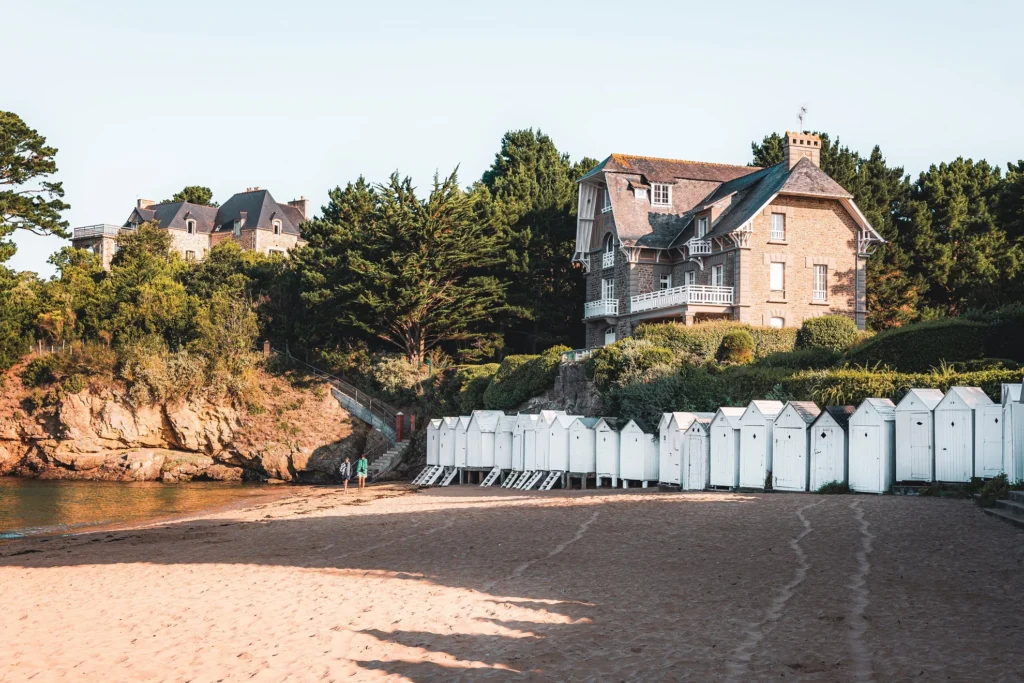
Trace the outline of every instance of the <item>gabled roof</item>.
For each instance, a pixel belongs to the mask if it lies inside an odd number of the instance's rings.
[[[567,413],[563,410],[541,410],[539,414],[539,418],[544,424],[549,425],[552,423],[557,415],[564,415]]]
[[[153,222],[164,228],[186,230],[186,220],[196,220],[196,232],[200,234],[207,234],[213,231],[216,222],[217,209],[213,207],[185,202],[172,202],[161,204],[155,204],[146,209],[134,209],[125,224],[126,226],[132,223]]]
[[[457,426],[459,421],[459,417],[455,416],[447,416],[442,418],[442,428],[446,427],[450,429]]]
[[[752,408],[756,408],[761,415],[766,418],[774,418],[783,410],[784,405],[781,401],[769,400],[753,400],[748,406],[744,413],[744,417]]]
[[[610,172],[642,175],[648,182],[671,182],[677,179],[708,180],[721,183],[757,171],[758,167],[743,166],[622,154],[614,153],[580,178],[579,183],[600,172]]]
[[[739,428],[739,421],[746,409],[742,407],[723,406],[718,408],[712,421],[716,420],[720,417],[733,428]]]
[[[973,410],[981,406],[994,404],[984,391],[978,387],[951,387],[936,409],[949,407],[951,404],[955,405],[957,398],[965,406]]]
[[[273,230],[273,220],[281,220],[282,234],[301,235],[300,227],[304,220],[301,211],[294,206],[278,203],[267,190],[260,189],[235,194],[219,208],[185,202],[174,202],[152,205],[145,209],[133,209],[125,225],[135,222],[156,222],[160,227],[185,230],[185,221],[190,218],[196,220],[196,232],[202,234],[233,229],[235,221],[240,220],[242,212],[246,214],[245,228]]]
[[[621,426],[621,421],[619,418],[611,417],[601,417],[595,425],[595,430],[602,422],[609,428],[614,431],[618,431]]]
[[[594,429],[601,418],[595,417],[581,417],[574,420],[573,426],[579,424],[588,429]]]
[[[576,420],[581,418],[584,416],[576,415],[568,415],[562,412],[554,416],[554,420],[550,423],[553,425],[556,421],[561,427],[566,428],[570,427]]]
[[[912,388],[908,392],[897,404],[897,409],[908,408],[912,402],[932,411],[942,399],[944,395],[942,391],[938,389],[928,388]]]
[[[678,429],[683,430],[687,429],[697,417],[696,413],[682,411],[678,412],[664,413],[659,423],[659,430],[670,425]]]
[[[809,401],[791,401],[786,404],[786,408],[791,408],[800,419],[806,424],[812,424],[822,410],[813,402]]]
[[[440,429],[442,422],[442,418],[434,418],[429,421],[429,426],[435,429]]]
[[[895,419],[895,405],[890,399],[884,398],[865,398],[855,411],[855,413],[866,408],[871,408],[881,417],[887,421]]]
[[[499,421],[505,414],[501,411],[482,410],[472,411],[471,420],[476,423],[476,428],[482,432],[493,432],[497,429]]]
[[[506,431],[511,431],[513,430],[518,419],[518,415],[507,415],[500,418],[497,431],[501,432]]]
[[[848,430],[849,420],[856,410],[856,406],[827,406],[815,421],[816,423],[823,415],[829,415],[843,430]]]
[[[536,429],[541,423],[539,415],[535,414],[519,413],[517,417],[517,422],[516,427],[522,426],[523,429]]]
[[[690,430],[700,429],[704,431],[708,430],[715,415],[715,413],[710,413],[703,412],[699,413],[694,413],[695,418],[686,431],[692,431]]]
[[[622,428],[620,431],[625,431],[631,427],[641,432],[646,433],[640,425],[635,422],[635,420],[630,419]]]
[[[1002,396],[1001,403],[1004,404],[1012,402],[1020,402],[1022,395],[1022,383],[1002,383]]]

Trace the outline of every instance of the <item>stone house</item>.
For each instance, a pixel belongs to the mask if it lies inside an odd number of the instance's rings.
[[[584,317],[588,347],[598,347],[629,335],[637,324],[650,321],[678,321],[686,324],[713,319],[736,320],[759,326],[798,327],[807,318],[828,314],[848,315],[863,329],[866,315],[865,266],[872,245],[883,241],[852,200],[852,195],[820,169],[821,140],[815,135],[786,132],[785,161],[769,168],[750,167],[613,154],[579,180],[579,211],[574,259],[587,271]]]
[[[301,237],[301,225],[309,219],[309,201],[303,197],[284,204],[277,203],[267,189],[249,188],[244,192],[235,194],[219,208],[186,202],[157,203],[141,198],[123,225],[96,225],[74,228],[72,242],[76,248],[89,249],[101,257],[104,267],[108,269],[116,249],[116,238],[122,231],[135,229],[143,223],[150,223],[169,232],[172,237],[172,248],[188,261],[203,260],[211,248],[225,240],[234,240],[245,250],[257,251],[264,254],[287,254],[291,249],[304,243]]]

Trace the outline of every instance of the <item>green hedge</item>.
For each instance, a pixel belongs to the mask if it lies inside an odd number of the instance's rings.
[[[719,351],[719,359],[725,362],[747,364],[753,361],[755,345],[753,337],[747,330],[738,329],[727,332],[724,336]]]
[[[693,325],[684,325],[680,323],[661,323],[640,325],[634,332],[635,337],[648,340],[656,345],[669,349],[678,359],[688,359],[700,362],[713,361],[717,357],[725,335],[735,330],[744,330],[750,333],[754,341],[754,358],[762,358],[774,353],[792,351],[795,347],[797,330],[793,328],[785,328],[781,329],[751,326],[744,323],[722,321],[720,322],[706,322]]]
[[[847,316],[839,315],[827,315],[805,320],[797,335],[796,346],[800,349],[811,349],[824,348],[838,351],[845,350],[851,347],[858,341],[860,334],[855,322]]]
[[[529,399],[544,393],[552,388],[558,373],[561,352],[571,350],[566,347],[554,347],[539,355],[518,355],[505,357],[483,394],[484,405],[487,409],[504,410],[514,409]]]
[[[656,345],[649,340],[630,337],[596,350],[587,361],[589,377],[593,378],[598,388],[602,391],[642,381],[647,378],[653,369],[664,366],[672,366],[676,363],[672,353],[669,349]]]
[[[982,322],[960,319],[925,322],[882,332],[850,350],[846,356],[851,363],[866,366],[882,365],[903,372],[923,372],[940,367],[943,363],[950,364],[980,359],[987,355],[987,343],[990,332],[990,326]]]

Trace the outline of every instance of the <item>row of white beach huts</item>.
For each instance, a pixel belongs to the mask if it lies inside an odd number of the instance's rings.
[[[725,489],[770,489],[786,491],[813,491],[830,482],[847,483],[855,492],[887,493],[895,483],[968,482],[972,477],[989,478],[1005,472],[1012,482],[1024,478],[1024,404],[1020,385],[1004,384],[1001,403],[995,403],[978,387],[952,387],[946,394],[936,389],[911,389],[897,405],[888,399],[868,398],[858,406],[830,406],[823,410],[812,402],[757,400],[744,407],[721,407],[715,413],[665,412],[655,435],[646,432],[632,420],[622,424],[615,418],[585,417],[558,411],[511,415],[498,411],[474,411],[471,415],[430,420],[427,432],[427,466],[413,482],[421,485],[475,483],[522,489],[568,487],[573,479],[614,486],[677,485],[684,490]]]

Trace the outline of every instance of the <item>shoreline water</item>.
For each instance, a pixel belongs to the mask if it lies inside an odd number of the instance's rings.
[[[246,509],[261,504],[273,502],[295,495],[298,491],[294,486],[257,484],[231,484],[215,482],[162,483],[156,482],[109,482],[66,480],[35,480],[16,477],[0,477],[0,545],[24,539],[68,537],[107,531],[121,531],[201,518],[210,515]],[[129,509],[133,501],[127,501],[127,509],[114,509],[112,513],[91,515],[87,507],[91,502],[88,495],[70,503],[64,499],[69,489],[72,494],[85,492],[115,497],[127,491],[143,498],[140,503],[153,506],[143,511]],[[69,508],[63,512],[66,518],[52,512],[52,522],[37,524],[18,524],[18,515],[11,510],[20,506],[29,507],[33,505]],[[46,518],[47,513],[35,510],[37,518]],[[108,508],[113,504],[109,501],[99,501]],[[145,500],[148,496],[166,500]]]

